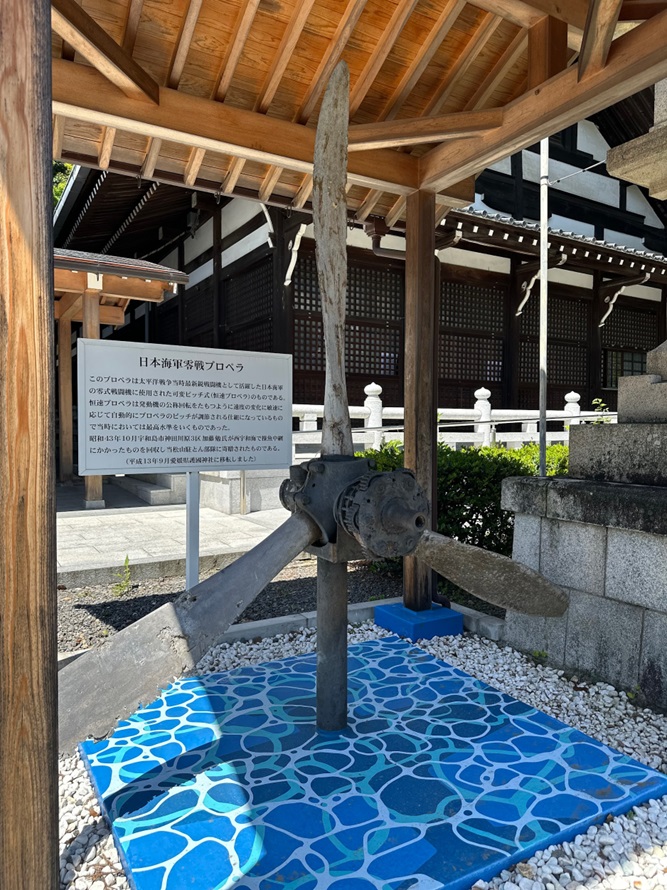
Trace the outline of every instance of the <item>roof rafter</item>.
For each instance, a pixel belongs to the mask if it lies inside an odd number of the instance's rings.
[[[230,107],[226,104],[165,88],[160,88],[160,104],[155,106],[125,97],[92,68],[58,59],[53,59],[53,113],[65,115],[71,119],[115,127],[119,130],[172,141],[190,146],[307,173],[312,172],[314,131],[310,128],[245,110]],[[350,158],[349,173],[351,183],[380,188],[397,194],[408,193],[417,187],[418,164],[415,158],[389,150],[358,153]]]
[[[582,119],[667,77],[667,11],[638,26],[613,42],[605,68],[580,82],[576,68],[570,67],[541,85],[538,91],[532,90],[505,106],[504,122],[500,128],[473,139],[449,141],[428,152],[420,161],[421,180],[420,187],[438,191],[463,177],[477,174],[486,167]]]
[[[579,78],[583,79],[599,71],[604,68],[614,35],[623,0],[590,0],[587,20],[583,35],[578,64]]]
[[[156,104],[159,100],[159,84],[126,53],[88,13],[73,0],[52,0],[52,28],[101,73],[128,96],[146,98]]]
[[[482,131],[498,127],[502,124],[503,114],[502,109],[494,109],[486,111],[464,111],[441,116],[357,125],[349,128],[349,148],[350,152],[380,148],[393,148],[431,142],[438,142],[448,139],[477,135]]]

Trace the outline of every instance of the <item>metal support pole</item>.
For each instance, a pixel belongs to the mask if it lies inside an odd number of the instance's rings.
[[[186,472],[186,590],[190,590],[198,583],[199,577],[199,521],[200,499],[200,485],[199,472]]]
[[[318,557],[317,574],[317,728],[330,731],[346,729],[347,722],[347,563],[333,563]]]
[[[546,431],[547,393],[547,331],[548,309],[548,209],[549,141],[547,137],[540,142],[540,299],[539,322],[539,452],[540,476],[546,476]]]

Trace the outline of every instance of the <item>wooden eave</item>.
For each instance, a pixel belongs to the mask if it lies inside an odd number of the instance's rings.
[[[242,196],[301,209],[309,203],[315,126],[322,92],[335,62],[344,58],[350,69],[350,127],[352,146],[348,168],[348,205],[361,221],[371,214],[393,226],[405,219],[405,197],[419,189],[435,192],[439,209],[465,206],[474,198],[474,178],[484,167],[667,76],[667,11],[661,2],[553,0],[285,0],[269,6],[256,0],[177,0],[166,15],[162,0],[95,0],[80,6],[73,0],[54,0],[53,65],[54,156],[66,161],[222,195]],[[563,24],[543,28],[547,16]],[[540,58],[557,60],[549,67]]]
[[[123,323],[125,310],[130,300],[162,302],[165,293],[188,281],[187,275],[167,267],[144,261],[61,249],[56,248],[54,252],[54,315],[57,320],[83,321],[83,298],[85,293],[93,293],[98,296],[100,304],[100,323],[118,325]]]
[[[633,276],[646,276],[646,284],[667,286],[667,259],[650,251],[626,247],[597,239],[558,230],[549,230],[549,249],[554,256],[565,255],[560,267],[584,273],[602,272],[604,276],[613,278]],[[452,211],[444,224],[439,227],[435,243],[444,238],[451,245],[453,232],[461,233],[457,246],[483,250],[487,248],[529,262],[539,257],[539,228],[537,224],[502,218],[491,214],[462,211]],[[446,263],[446,251],[442,256]]]

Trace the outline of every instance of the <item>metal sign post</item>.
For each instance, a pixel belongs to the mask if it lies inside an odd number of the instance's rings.
[[[200,483],[199,472],[188,472],[186,474],[186,591],[190,590],[199,582],[199,531]]]

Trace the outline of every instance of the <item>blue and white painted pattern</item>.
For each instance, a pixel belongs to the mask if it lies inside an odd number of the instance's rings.
[[[349,647],[349,728],[341,733],[318,733],[315,728],[315,656],[304,656],[176,682],[158,700],[123,722],[107,741],[82,743],[81,748],[135,890],[253,890],[338,888],[342,890],[461,890],[550,844],[569,839],[609,813],[625,812],[634,804],[667,793],[667,778],[394,637]]]

